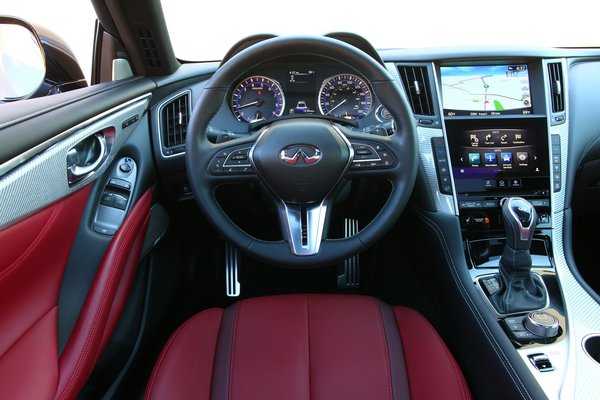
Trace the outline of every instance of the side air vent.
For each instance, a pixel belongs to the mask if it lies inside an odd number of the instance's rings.
[[[163,153],[167,156],[183,152],[184,150],[188,124],[191,112],[190,101],[190,92],[186,91],[171,99],[161,106],[160,113],[160,121],[163,149]]]
[[[144,63],[146,67],[151,69],[158,68],[162,68],[162,63],[156,46],[150,30],[144,27],[138,27],[138,36],[141,44],[142,54],[144,59]]]
[[[555,62],[551,63],[548,63],[548,73],[550,85],[551,94],[552,112],[556,113],[564,111],[565,107],[564,98],[564,89],[562,68],[562,64],[559,62]]]
[[[434,115],[434,110],[432,102],[431,92],[428,74],[427,67],[423,66],[414,66],[398,65],[398,71],[407,95],[413,110],[413,113],[417,115]]]

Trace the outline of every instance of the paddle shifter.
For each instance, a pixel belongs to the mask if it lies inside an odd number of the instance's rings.
[[[547,293],[542,283],[535,279],[531,273],[532,262],[529,250],[537,219],[537,214],[534,207],[525,199],[517,197],[512,197],[501,200],[504,224],[506,231],[506,244],[499,265],[499,273],[496,277],[500,288],[490,296],[490,300],[500,314],[506,314],[524,311],[530,311],[543,308],[546,304]]]

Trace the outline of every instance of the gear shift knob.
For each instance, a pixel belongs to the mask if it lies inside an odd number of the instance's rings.
[[[514,250],[529,250],[537,221],[537,214],[534,207],[525,199],[517,197],[510,197],[501,200],[502,210],[502,214],[507,238],[506,245]]]

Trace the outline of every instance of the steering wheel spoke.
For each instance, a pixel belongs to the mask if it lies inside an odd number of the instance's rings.
[[[296,204],[280,201],[278,205],[279,217],[281,222],[284,237],[289,244],[293,254],[299,256],[308,256],[318,254],[326,224],[326,218],[328,209],[326,200],[320,203],[306,204]]]

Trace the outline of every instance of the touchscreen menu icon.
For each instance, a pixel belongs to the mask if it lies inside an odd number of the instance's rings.
[[[502,152],[504,153],[501,153],[501,159],[503,164],[512,164],[513,156],[511,152],[506,153]]]
[[[519,166],[527,166],[528,164],[528,152],[517,152],[516,155],[517,160],[519,164]]]
[[[469,159],[469,163],[472,165],[479,165],[481,161],[479,153],[469,153],[468,157]]]
[[[485,153],[485,164],[488,165],[495,165],[497,162],[497,154],[495,153]]]

